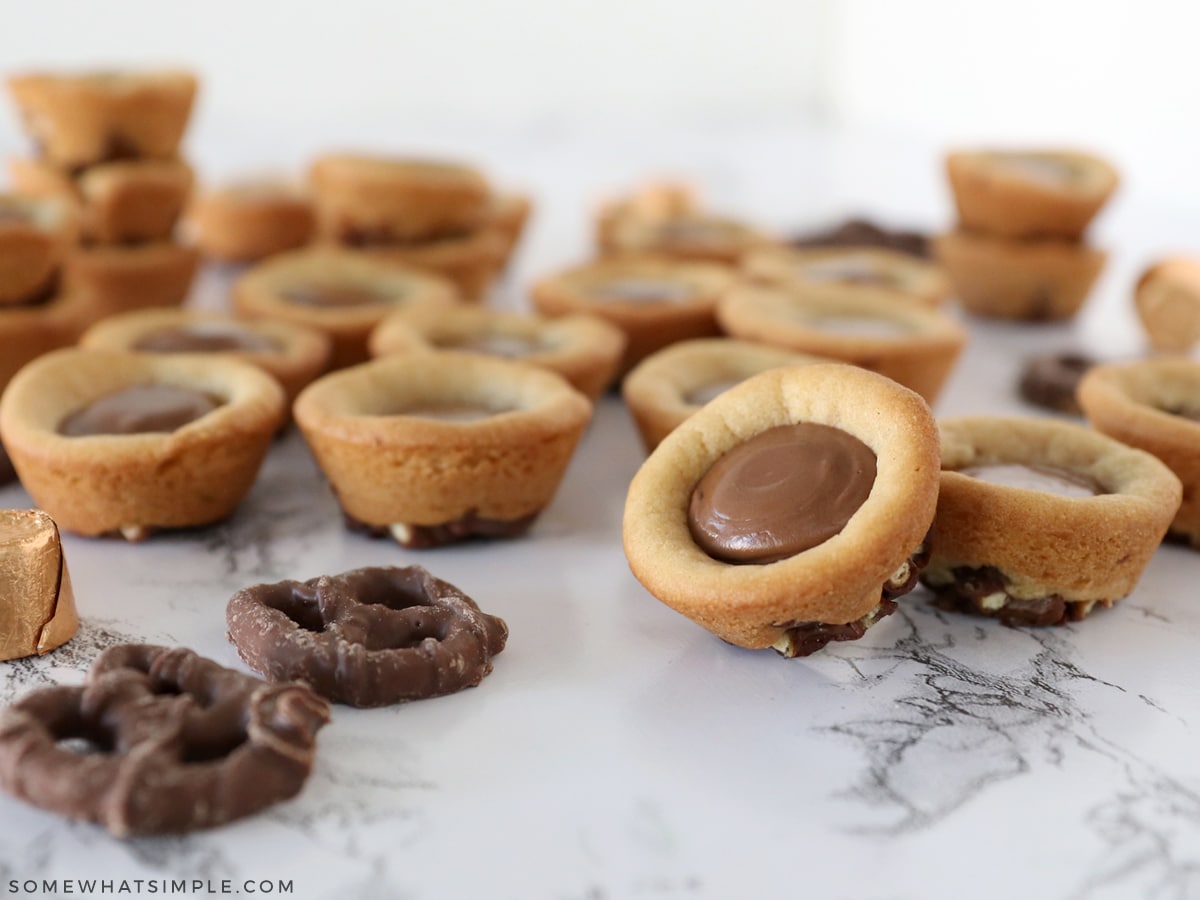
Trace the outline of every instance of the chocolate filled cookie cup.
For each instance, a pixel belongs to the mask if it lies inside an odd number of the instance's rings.
[[[464,306],[443,310],[417,309],[393,313],[372,332],[369,347],[373,358],[403,353],[455,350],[516,359],[559,374],[593,401],[609,386],[615,375],[625,344],[625,337],[618,328],[596,317],[577,315],[554,318]]]
[[[1170,537],[1190,543],[1193,548],[1200,549],[1200,378],[1200,364],[1184,359],[1155,359],[1130,363],[1097,365],[1081,380],[1077,396],[1084,415],[1095,429],[1121,442],[1149,453],[1165,464],[1183,484],[1182,501],[1170,526]]]
[[[939,451],[936,424],[920,396],[888,379],[862,369],[836,364],[814,364],[772,369],[731,388],[679,426],[649,456],[630,484],[623,520],[624,549],[633,573],[653,596],[730,643],[747,648],[772,648],[789,657],[809,654],[833,640],[855,639],[895,608],[895,598],[911,589],[928,554],[928,534],[936,505]]]
[[[34,500],[65,529],[90,536],[118,533],[130,540],[140,540],[156,529],[206,525],[228,517],[249,490],[283,414],[283,392],[274,379],[248,363],[208,356],[159,356],[70,349],[47,354],[18,372],[0,400],[0,431],[22,483]]]
[[[442,350],[436,353],[389,357],[326,376],[308,387],[295,403],[294,415],[319,465],[329,479],[351,527],[359,527],[379,535],[389,534],[405,547],[429,547],[473,536],[508,537],[525,532],[553,497],[593,409],[589,401],[560,377],[525,363]]]
[[[533,305],[541,314],[554,317],[575,313],[592,315],[611,323],[625,333],[627,341],[618,374],[622,375],[648,355],[672,343],[687,339],[716,336],[720,332],[715,319],[715,304],[736,282],[733,270],[720,265],[646,257],[630,257],[597,261],[570,269],[537,282],[532,289]]]
[[[57,291],[59,268],[78,236],[78,214],[72,203],[65,198],[11,194],[0,194],[0,309],[36,305]]]
[[[229,263],[251,263],[279,253],[298,248],[310,242],[315,234],[316,224],[312,200],[302,188],[282,180],[249,179],[202,191],[188,209],[188,220],[201,253],[207,258]]]
[[[325,334],[332,343],[331,367],[342,368],[368,359],[367,341],[372,330],[389,314],[401,308],[423,306],[450,307],[456,303],[458,295],[451,283],[428,273],[381,264],[344,251],[313,249],[277,255],[249,270],[235,282],[232,293],[233,310],[242,318],[257,320],[279,320],[312,328]]]
[[[937,596],[940,605],[997,618],[1010,625],[1051,625],[1085,618],[1097,605],[1108,607],[1131,592],[1171,522],[1180,501],[1180,481],[1156,458],[1084,427],[1060,421],[979,416],[942,421],[942,475],[934,530],[937,538],[922,580]]]
[[[948,279],[939,266],[904,253],[881,248],[843,247],[798,249],[781,246],[753,251],[742,260],[742,270],[750,279],[770,284],[792,284],[858,292],[873,291],[898,295],[902,299],[915,299],[935,308],[953,293]]]
[[[760,372],[781,366],[828,360],[761,344],[727,338],[703,338],[674,344],[647,357],[628,374],[622,385],[622,395],[634,419],[647,452],[652,451],[667,434],[709,402],[729,388]]]
[[[288,408],[302,389],[327,370],[331,353],[330,341],[325,335],[313,329],[293,323],[268,320],[236,320],[225,314],[175,309],[150,309],[131,312],[107,318],[89,328],[79,340],[79,346],[86,349],[173,355],[183,353],[213,354],[232,357],[253,364],[275,378],[283,388]]]
[[[741,286],[729,292],[717,306],[717,319],[726,333],[738,338],[842,361],[878,372],[914,390],[931,403],[935,402],[967,339],[967,331],[949,315],[914,301],[899,302],[896,297],[871,293],[849,293],[822,287],[774,286]]]
[[[138,309],[180,306],[186,299],[200,260],[195,249],[169,241],[156,241],[137,245],[98,245],[76,248],[68,255],[64,273],[65,283],[85,296],[91,309],[91,320],[96,321],[111,315]]]

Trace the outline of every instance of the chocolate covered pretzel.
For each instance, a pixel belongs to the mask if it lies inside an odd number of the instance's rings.
[[[99,655],[82,686],[57,686],[34,691],[0,714],[0,787],[29,803],[75,819],[97,822],[119,837],[143,834],[179,833],[225,824],[298,794],[312,767],[316,732],[329,721],[329,705],[302,684],[271,684],[221,666],[186,649],[122,644]],[[73,749],[68,742],[88,744],[85,749]]]
[[[270,680],[303,680],[328,699],[358,707],[376,707],[449,694],[479,684],[492,669],[491,658],[505,647],[508,631],[503,619],[486,614],[464,593],[418,566],[361,568],[340,575],[254,586],[235,593],[227,607],[228,637],[246,662]]]

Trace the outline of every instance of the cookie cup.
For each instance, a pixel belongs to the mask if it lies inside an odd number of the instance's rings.
[[[455,305],[459,297],[454,286],[445,280],[425,272],[383,264],[346,251],[312,248],[277,255],[245,272],[233,285],[232,306],[239,317],[255,320],[279,320],[315,329],[328,337],[332,347],[331,367],[338,368],[356,364],[369,358],[367,343],[372,330],[388,315],[403,307],[427,306],[445,308]],[[297,303],[289,299],[289,292],[308,290],[323,287],[367,292],[378,299],[354,305],[325,305]]]
[[[387,357],[323,377],[303,391],[294,407],[295,418],[349,519],[409,546],[426,546],[477,534],[514,535],[524,531],[551,500],[592,411],[591,403],[559,376],[527,364],[477,355],[445,352]],[[420,411],[465,408],[488,410],[488,416],[471,421],[446,421],[419,415]]]
[[[481,302],[506,260],[509,247],[509,237],[499,228],[488,226],[460,234],[401,243],[370,243],[345,245],[351,250],[372,261],[405,269],[419,269],[441,277],[453,283],[462,299],[469,302]]]
[[[334,154],[320,157],[312,165],[310,179],[314,189],[321,233],[352,245],[364,238],[374,243],[430,238],[475,229],[485,218],[491,195],[486,179],[472,167],[446,162],[349,154]]]
[[[187,125],[197,87],[196,76],[184,71],[167,70],[159,71],[124,71],[63,74],[32,72],[9,77],[7,86],[29,133],[37,143],[45,159],[59,167],[71,169],[119,158],[169,158],[175,155]]]
[[[596,317],[584,315],[572,315],[555,318],[464,306],[442,310],[418,309],[397,311],[384,319],[371,334],[368,346],[373,357],[444,350],[457,350],[512,357],[558,374],[593,401],[610,385],[615,375],[625,344],[624,334],[616,327]]]
[[[1053,624],[1084,618],[1097,604],[1107,607],[1131,592],[1171,522],[1180,501],[1180,482],[1157,458],[1079,425],[1055,420],[981,416],[941,421],[942,469],[932,555],[921,579],[947,604],[978,614],[995,616],[1011,624]],[[969,466],[1016,465],[1051,468],[1090,480],[1103,492],[1093,496],[1073,497],[986,481],[958,471]]]
[[[90,307],[92,321],[132,310],[180,306],[186,299],[198,266],[198,254],[194,248],[168,241],[159,241],[136,245],[100,245],[76,248],[69,253],[64,270],[65,284],[85,296]]]
[[[1055,237],[1077,241],[1117,186],[1119,178],[1115,169],[1105,161],[1089,154],[1067,151],[965,151],[948,154],[946,168],[962,227],[1008,238]]]
[[[700,409],[706,403],[695,395],[700,392],[727,388],[763,371],[781,366],[826,361],[821,358],[766,345],[728,338],[702,338],[673,344],[647,357],[627,375],[622,384],[622,395],[638,429],[647,453],[651,452],[670,432]]]
[[[916,391],[932,405],[937,398],[968,338],[965,329],[948,315],[916,301],[903,301],[895,296],[868,292],[851,293],[822,287],[772,286],[744,286],[733,289],[717,306],[717,319],[725,332],[738,338],[842,361],[878,372]],[[845,332],[822,326],[822,321],[850,326]]]
[[[214,523],[230,515],[251,487],[267,449],[283,417],[283,391],[271,377],[247,363],[208,356],[160,356],[68,349],[47,354],[24,368],[9,384],[0,403],[0,431],[21,481],[38,506],[51,515],[63,529],[89,536],[119,533],[134,541],[156,529],[197,526]],[[63,418],[105,396],[132,386],[160,384],[198,391],[222,401],[215,410],[171,432],[68,437],[58,433]]]
[[[309,242],[315,234],[315,215],[311,199],[299,188],[288,183],[261,180],[234,183],[200,193],[188,209],[188,222],[201,254],[207,258],[230,263],[256,262],[276,254],[301,247]]]
[[[1105,264],[1106,255],[1103,251],[1078,243],[1054,239],[1024,241],[959,230],[934,238],[934,254],[947,272],[964,308],[976,315],[994,318],[1033,321],[1058,321],[1072,318],[1083,305]]]
[[[715,314],[716,303],[734,285],[736,274],[727,266],[650,257],[628,257],[601,260],[573,268],[543,279],[533,285],[531,292],[534,307],[542,314],[551,317],[581,313],[598,317],[616,326],[626,335],[627,343],[618,372],[622,376],[645,357],[663,347],[681,340],[719,335]],[[610,286],[628,282],[659,284],[676,295],[662,300],[623,299],[618,296],[603,296]]]
[[[0,197],[0,308],[25,305],[53,287],[60,266],[78,236],[78,214],[72,203],[64,198],[3,193]]]
[[[842,364],[812,364],[774,369],[755,376],[725,392],[670,433],[647,458],[630,485],[623,518],[623,547],[633,573],[653,596],[730,643],[749,648],[773,647],[786,656],[798,655],[796,630],[814,624],[874,623],[892,585],[901,593],[912,587],[936,505],[939,455],[937,428],[927,405],[917,394],[877,374]],[[730,564],[710,557],[695,543],[688,525],[689,500],[698,482],[722,455],[771,427],[807,422],[831,426],[853,435],[875,453],[877,473],[870,494],[837,535],[794,556],[768,564]]]
[[[113,316],[91,326],[80,338],[79,346],[86,349],[123,352],[168,353],[143,346],[145,342],[165,333],[193,331],[199,336],[241,336],[268,341],[273,346],[251,349],[224,349],[211,354],[238,359],[256,366],[276,379],[283,388],[288,409],[302,389],[327,370],[331,354],[330,340],[319,331],[289,322],[270,320],[235,320],[226,314],[176,309],[146,309]],[[209,351],[191,350],[182,352],[204,353]]]
[[[1099,365],[1090,370],[1080,383],[1077,398],[1085,416],[1095,429],[1121,442],[1149,453],[1164,463],[1183,483],[1183,500],[1170,526],[1171,536],[1200,550],[1200,424],[1200,363],[1183,359],[1156,359],[1128,363]]]
[[[936,308],[952,294],[952,288],[941,267],[898,251],[858,247],[797,249],[780,246],[752,251],[742,261],[741,270],[752,280],[772,284],[818,286],[825,289],[852,292],[874,291],[883,294],[897,294],[903,299],[916,299]]]

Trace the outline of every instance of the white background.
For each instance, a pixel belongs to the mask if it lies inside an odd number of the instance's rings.
[[[986,4],[959,0],[747,0],[719,3],[696,0],[509,0],[505,2],[355,0],[169,3],[158,0],[41,0],[10,5],[0,29],[0,73],[38,66],[182,64],[200,71],[205,79],[192,145],[222,144],[232,135],[273,148],[275,161],[296,166],[328,146],[436,147],[457,136],[537,133],[550,143],[563,135],[653,134],[658,129],[741,130],[815,124],[871,136],[882,148],[904,139],[939,148],[952,143],[1027,142],[1081,145],[1112,157],[1126,174],[1126,192],[1183,209],[1200,208],[1200,185],[1195,175],[1200,84],[1196,56],[1200,5],[1183,1],[1013,0]],[[13,115],[0,115],[0,151],[23,147]],[[327,134],[323,147],[297,145],[294,134]]]

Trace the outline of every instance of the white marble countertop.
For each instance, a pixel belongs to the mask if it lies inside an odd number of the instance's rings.
[[[77,681],[100,648],[128,640],[184,644],[227,665],[241,665],[224,636],[224,602],[240,586],[377,564],[421,564],[460,587],[511,626],[510,642],[482,686],[451,697],[369,712],[340,708],[320,737],[316,770],[299,798],[229,827],[185,837],[120,841],[0,795],[0,893],[22,894],[26,880],[76,879],[151,880],[198,879],[206,890],[249,892],[245,880],[290,882],[295,897],[512,898],[596,900],[631,897],[1041,898],[1200,897],[1200,772],[1194,731],[1200,727],[1200,607],[1194,601],[1200,556],[1175,546],[1160,549],[1132,597],[1082,623],[1051,629],[1018,629],[934,610],[920,588],[863,639],[796,660],[729,647],[652,599],[630,575],[620,548],[620,521],[626,486],[643,457],[631,420],[615,396],[603,400],[553,503],[525,539],[411,552],[348,532],[300,437],[293,432],[273,447],[252,493],[230,522],[207,531],[155,537],[143,545],[65,537],[65,547],[84,627],[69,645],[44,658],[0,665],[0,703],[53,680]],[[928,147],[881,157],[879,148],[786,132],[758,136],[595,144],[532,141],[496,152],[496,169],[534,190],[542,206],[519,266],[493,302],[518,307],[531,276],[586,256],[586,202],[645,173],[677,168],[707,180],[715,205],[777,224],[814,224],[853,212],[875,211],[900,223],[941,225],[950,209]],[[1140,341],[1128,309],[1131,277],[1150,254],[1185,246],[1195,220],[1139,209],[1135,193],[1107,212],[1097,238],[1117,250],[1085,315],[1070,325],[1014,326],[971,320],[972,341],[936,411],[1034,413],[1013,397],[1016,372],[1027,353],[1070,346],[1116,355],[1136,352]],[[194,302],[220,306],[223,276],[208,272]],[[20,486],[0,488],[0,507],[29,505]]]

